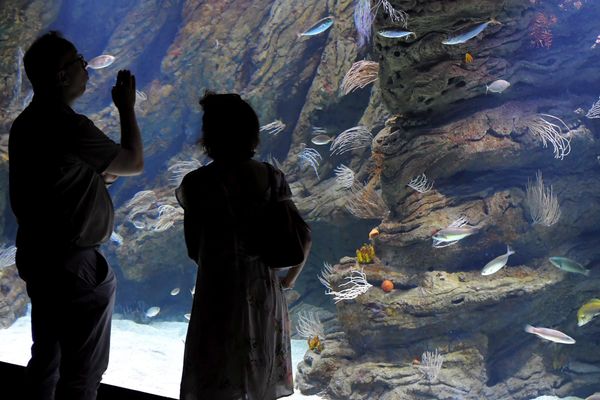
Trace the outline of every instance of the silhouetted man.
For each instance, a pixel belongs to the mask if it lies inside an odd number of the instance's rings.
[[[12,125],[9,142],[10,202],[18,223],[16,264],[31,299],[32,356],[27,366],[27,380],[25,399],[87,400],[96,398],[97,389],[108,364],[111,320],[115,297],[116,281],[113,271],[96,248],[110,237],[113,227],[114,209],[105,185],[122,175],[138,175],[143,169],[142,143],[134,112],[135,94],[135,77],[128,71],[119,71],[112,93],[113,100],[120,113],[121,127],[121,146],[112,141],[85,116],[75,113],[69,105],[84,93],[88,79],[87,64],[74,45],[55,32],[49,32],[35,41],[24,55],[25,71],[33,87],[34,95],[32,102],[17,118]]]

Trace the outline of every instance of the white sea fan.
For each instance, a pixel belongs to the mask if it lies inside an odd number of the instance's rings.
[[[353,269],[344,279],[347,281],[339,285],[339,287],[344,289],[338,291],[333,289],[329,281],[321,281],[327,289],[325,294],[333,296],[335,303],[345,300],[354,299],[360,295],[366,293],[372,286],[366,279],[366,275],[363,268],[360,270]]]
[[[373,186],[365,185],[357,180],[350,189],[351,193],[348,197],[345,207],[351,214],[358,218],[365,219],[383,219],[388,215],[389,210],[379,191],[374,189]]]
[[[392,22],[397,23],[401,25],[406,28],[408,24],[408,20],[409,16],[405,11],[394,8],[388,0],[379,0],[374,8],[376,13],[380,6],[383,6],[385,12],[389,15]]]
[[[526,121],[526,125],[531,132],[539,136],[542,140],[543,148],[547,147],[548,142],[552,144],[554,152],[554,158],[561,160],[570,153],[571,148],[570,143],[571,139],[568,132],[569,130],[568,126],[559,118],[549,114],[539,114],[530,118]],[[556,122],[556,124],[547,119],[550,118]],[[563,127],[567,131],[563,134]]]
[[[371,133],[367,127],[363,126],[357,126],[346,130],[337,136],[330,146],[331,155],[339,155],[352,150],[368,147],[371,145],[373,138]]]
[[[351,189],[354,183],[355,179],[355,174],[353,170],[341,163],[334,171],[336,178],[336,182],[341,188],[346,189]]]
[[[15,264],[16,253],[17,249],[15,246],[8,246],[4,245],[0,247],[0,269],[2,269]]]
[[[546,189],[543,183],[542,173],[538,170],[536,174],[536,183],[532,184],[529,180],[527,186],[525,203],[529,211],[533,224],[538,224],[549,227],[555,224],[559,219],[561,215],[558,199],[553,193],[552,185]]]
[[[444,358],[436,348],[435,352],[426,351],[422,354],[421,361],[418,367],[424,378],[431,382],[435,381],[439,375],[443,364]]]
[[[312,167],[318,179],[320,179],[317,168],[319,167],[320,161],[322,157],[316,149],[307,147],[298,154],[298,156],[301,166],[308,165]]]
[[[319,280],[326,288],[330,288],[331,287],[330,280],[333,273],[333,267],[330,263],[324,262],[323,265],[323,269],[321,270],[321,274],[317,276]]]
[[[285,129],[286,125],[280,120],[275,120],[275,121],[260,127],[260,132],[265,132],[271,135],[275,136]]]
[[[298,314],[298,324],[297,329],[298,335],[304,338],[311,338],[317,336],[321,339],[323,339],[325,335],[324,331],[324,327],[319,317],[318,312],[307,311],[303,311]]]
[[[195,159],[179,161],[176,162],[168,168],[168,172],[171,174],[169,178],[170,183],[176,186],[180,185],[185,175],[192,171],[196,170],[202,166],[202,164],[199,160]]]
[[[428,181],[427,177],[426,177],[425,173],[422,174],[412,179],[407,185],[416,191],[420,193],[426,193],[432,189],[433,185],[433,181]]]
[[[590,119],[600,118],[600,97],[599,100],[595,102],[587,112],[585,116]]]
[[[156,232],[162,232],[168,229],[173,226],[177,222],[183,220],[184,213],[182,209],[169,204],[163,204],[158,207],[158,216],[154,223],[151,225],[151,229]]]
[[[124,208],[129,211],[126,218],[135,225],[139,230],[140,223],[136,223],[134,220],[137,215],[145,212],[149,210],[156,204],[158,200],[156,194],[153,190],[145,190],[136,193],[133,198],[128,201],[125,205]]]
[[[372,61],[362,60],[354,63],[343,78],[340,88],[342,94],[346,95],[357,89],[365,87],[371,83],[375,82],[378,78],[379,68],[379,63]]]

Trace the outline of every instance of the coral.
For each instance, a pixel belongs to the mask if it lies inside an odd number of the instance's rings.
[[[333,274],[333,268],[331,264],[326,262],[323,263],[323,268],[321,271],[321,276],[317,275],[317,276],[319,280],[326,288],[330,288],[331,286],[331,278]]]
[[[8,247],[4,245],[0,247],[0,269],[10,266],[15,264],[15,260],[17,248],[14,246],[8,246]]]
[[[168,168],[168,172],[172,175],[169,178],[170,183],[175,186],[179,186],[185,175],[190,172],[202,166],[202,163],[196,159],[192,159],[187,161],[178,161],[176,162]]]
[[[324,349],[324,345],[320,339],[318,335],[313,337],[309,337],[307,340],[309,349],[314,352],[318,354],[320,354]]]
[[[549,142],[553,145],[554,157],[561,160],[570,153],[571,148],[570,143],[571,139],[568,134],[569,128],[560,118],[549,114],[538,114],[525,120],[525,124],[529,130],[531,132],[539,136],[542,140],[544,148],[547,147],[547,142]],[[546,118],[551,118],[559,122],[561,126],[551,122]],[[563,127],[567,131],[563,134]]]
[[[368,147],[372,144],[373,137],[369,129],[364,126],[357,126],[348,129],[338,135],[332,143],[330,147],[331,155],[340,155],[349,151],[362,148]]]
[[[600,118],[600,98],[599,100],[595,102],[587,112],[585,116],[590,119]],[[600,35],[599,38],[600,40]]]
[[[273,136],[275,136],[285,129],[286,125],[281,121],[279,120],[275,120],[275,121],[260,127],[260,132],[265,132]]]
[[[378,1],[375,7],[375,15],[380,7],[383,6],[384,12],[388,14],[392,22],[397,23],[406,28],[408,23],[409,16],[405,11],[401,10],[395,9],[388,0],[378,0]]]
[[[550,27],[555,24],[557,20],[555,16],[549,17],[539,11],[534,17],[529,27],[529,33],[531,45],[534,47],[550,48],[552,45],[553,35]]]
[[[357,89],[365,87],[371,83],[375,82],[378,78],[379,70],[379,63],[372,61],[362,60],[354,63],[343,78],[340,88],[341,92],[346,95]]]
[[[395,9],[388,0],[378,0],[375,6],[371,9],[371,0],[357,0],[354,10],[354,22],[359,35],[358,40],[358,48],[362,47],[370,43],[372,25],[376,15],[380,8],[383,7],[384,12],[389,15],[391,21],[406,27],[408,22],[408,14],[402,10]]]
[[[422,174],[412,179],[411,180],[407,185],[408,186],[418,192],[423,194],[431,190],[433,186],[433,181],[428,181],[427,177],[426,177],[425,173]]]
[[[360,182],[356,182],[351,189],[352,193],[345,206],[350,213],[355,216],[362,219],[383,219],[389,212],[389,211],[379,192],[375,190],[374,185],[370,183],[374,181],[374,178],[368,185],[364,185]]]
[[[385,292],[391,292],[394,288],[393,282],[389,280],[384,280],[381,285],[382,290]]]
[[[369,264],[374,262],[375,254],[375,250],[373,245],[371,244],[363,244],[360,249],[356,249],[356,257],[359,264]]]
[[[437,379],[442,367],[444,359],[443,355],[439,354],[438,350],[436,348],[435,352],[431,352],[427,351],[422,354],[421,361],[418,367],[424,378],[426,378],[430,383]]]
[[[343,300],[349,300],[354,299],[360,295],[366,293],[372,286],[366,279],[366,275],[362,269],[360,270],[352,270],[349,275],[344,278],[347,281],[339,285],[340,287],[346,287],[339,291],[333,289],[330,282],[326,279],[321,281],[325,286],[327,290],[325,294],[334,296],[335,304]]]
[[[319,179],[319,175],[317,169],[320,163],[320,160],[322,160],[322,156],[318,152],[318,151],[312,148],[304,148],[298,155],[299,162],[301,166],[307,165],[312,167],[318,179]]]
[[[366,185],[358,181],[350,188],[351,194],[346,203],[345,208],[353,215],[362,219],[383,219],[389,214],[389,210],[380,193],[376,188],[379,183],[384,159],[383,154],[374,152],[371,156],[373,163],[370,180]]]
[[[353,170],[343,164],[342,164],[337,167],[334,171],[336,178],[336,184],[340,186],[341,188],[346,189],[351,189],[354,184],[355,174]]]
[[[168,204],[164,204],[158,207],[158,217],[152,225],[151,229],[156,232],[161,232],[166,230],[173,226],[176,222],[183,221],[184,212],[180,207],[176,207],[172,205]]]
[[[362,47],[370,43],[371,37],[371,32],[374,16],[371,12],[371,0],[357,0],[354,10],[354,20],[356,28],[358,32],[358,47]]]
[[[533,224],[538,224],[546,226],[550,226],[556,223],[559,219],[561,214],[557,197],[553,194],[551,185],[547,190],[544,186],[541,171],[538,171],[536,175],[536,183],[534,184],[528,183],[526,190],[526,198],[525,203],[529,211]]]
[[[305,311],[298,314],[298,322],[297,331],[299,336],[309,339],[313,337],[324,337],[324,327],[319,317],[318,313],[309,311]]]

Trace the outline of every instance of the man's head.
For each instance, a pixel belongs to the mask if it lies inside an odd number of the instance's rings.
[[[57,31],[51,31],[38,38],[30,47],[24,55],[24,65],[26,73],[33,87],[34,93],[44,95],[57,96],[69,103],[84,93],[88,77],[86,69],[87,64],[72,43],[65,39]]]

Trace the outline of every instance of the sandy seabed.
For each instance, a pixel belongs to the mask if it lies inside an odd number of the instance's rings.
[[[138,324],[132,321],[114,319],[112,325],[110,364],[103,378],[104,383],[177,399],[179,394],[179,386],[181,377],[185,335],[187,330],[187,324],[182,322],[159,322],[148,324]],[[26,316],[19,318],[9,329],[0,329],[0,361],[25,366],[29,360],[31,343],[29,312]],[[294,377],[296,373],[296,366],[302,359],[307,349],[307,343],[303,340],[292,340],[292,353]],[[295,395],[284,398],[292,400],[317,400],[322,398],[317,396],[305,396],[296,391]]]
[[[109,366],[103,378],[103,383],[177,399],[179,392],[184,346],[187,324],[182,322],[157,322],[149,324],[139,324],[129,320],[114,319],[112,324],[111,353]],[[8,329],[0,329],[0,361],[25,366],[29,358],[31,342],[30,329],[30,319],[29,314],[20,318]],[[305,340],[292,340],[292,353],[294,376],[296,375],[296,366],[302,360],[308,346]],[[283,398],[293,400],[322,400],[320,396],[304,396],[297,391],[294,395]],[[534,400],[554,400],[559,398],[551,396],[543,396]],[[562,400],[580,400],[576,397],[570,397]]]

